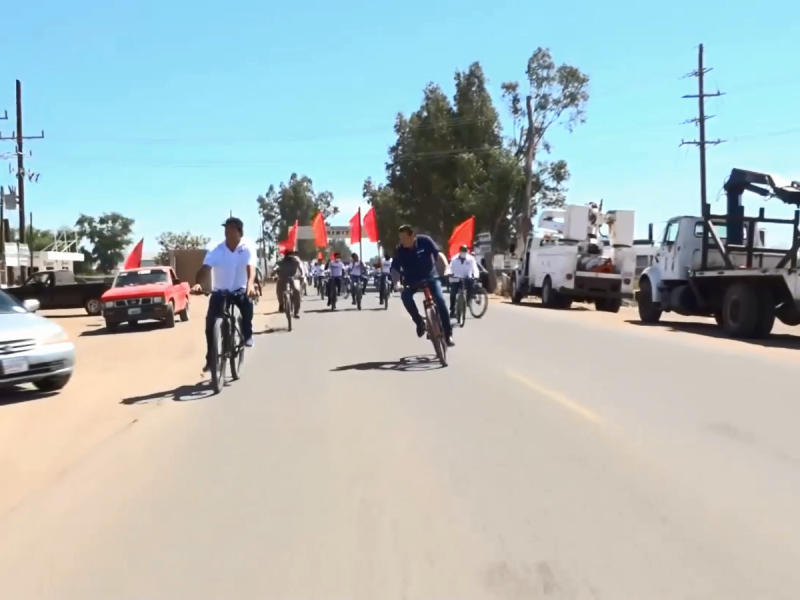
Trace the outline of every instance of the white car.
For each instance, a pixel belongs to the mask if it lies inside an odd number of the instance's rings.
[[[0,386],[20,385],[30,383],[42,391],[50,392],[59,390],[66,386],[72,376],[75,363],[75,348],[62,327],[54,322],[35,314],[40,305],[38,301],[31,299],[20,302],[4,292],[0,291]]]

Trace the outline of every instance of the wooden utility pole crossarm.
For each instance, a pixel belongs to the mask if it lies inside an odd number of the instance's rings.
[[[19,213],[19,243],[24,246],[26,243],[26,229],[25,186],[26,173],[24,163],[24,148],[23,144],[24,140],[45,138],[43,129],[41,134],[36,136],[24,136],[23,131],[22,100],[22,88],[20,80],[16,80],[16,130],[12,136],[8,137],[4,137],[0,133],[0,141],[16,141],[17,171],[18,190],[17,190]],[[20,274],[24,280],[27,275],[27,268],[20,266]]]

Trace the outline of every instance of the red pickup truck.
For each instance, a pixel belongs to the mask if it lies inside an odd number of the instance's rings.
[[[190,287],[188,283],[180,281],[170,267],[159,266],[122,270],[117,274],[111,287],[101,296],[102,311],[107,330],[114,331],[122,322],[127,322],[129,326],[135,326],[142,320],[160,320],[168,328],[174,327],[176,315],[183,321],[189,321],[189,305]]]

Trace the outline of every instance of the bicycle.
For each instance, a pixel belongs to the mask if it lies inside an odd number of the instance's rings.
[[[336,311],[336,303],[338,295],[338,282],[336,278],[332,277],[329,280],[330,287],[328,291],[328,295],[330,300],[330,305],[331,311]]]
[[[210,358],[209,362],[211,383],[215,393],[220,393],[224,385],[227,366],[230,364],[232,380],[237,381],[240,377],[245,351],[244,338],[241,331],[241,318],[233,300],[244,295],[244,292],[212,292],[204,295],[221,295],[224,301],[223,316],[215,319],[213,330],[213,343],[210,349]]]
[[[391,295],[390,283],[388,276],[384,274],[381,278],[379,285],[380,293],[380,303],[385,307],[383,308],[388,311],[389,299]]]
[[[360,280],[356,279],[353,284],[353,294],[356,305],[358,310],[362,310],[362,297],[363,293],[362,290],[362,286]]]
[[[448,366],[447,357],[447,346],[441,317],[434,301],[430,287],[432,282],[426,281],[419,284],[405,286],[410,289],[417,289],[422,288],[424,295],[423,305],[425,313],[425,321],[428,337],[431,341],[440,364],[444,367]]]

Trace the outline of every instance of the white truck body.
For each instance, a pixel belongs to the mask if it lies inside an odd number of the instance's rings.
[[[616,211],[603,214],[589,206],[570,205],[561,210],[545,210],[540,217],[538,230],[528,238],[521,262],[515,274],[513,301],[520,302],[523,297],[532,295],[541,297],[544,305],[556,308],[568,307],[574,301],[594,303],[598,310],[618,312],[623,298],[632,298],[636,266],[636,251],[632,248],[634,211]],[[611,235],[605,238],[598,233],[602,223],[608,226]],[[594,269],[603,263],[608,263],[606,267]],[[600,216],[604,222],[597,223]]]
[[[748,251],[735,249],[728,250],[726,254],[732,265],[727,265],[723,254],[715,248],[707,248],[706,268],[702,270],[703,221],[701,217],[683,216],[669,219],[652,265],[640,275],[638,300],[640,319],[647,323],[656,323],[664,311],[693,316],[712,316],[732,337],[755,338],[768,336],[776,318],[789,325],[800,325],[800,312],[797,307],[800,299],[800,280],[796,269],[789,264],[790,252],[765,249],[765,231],[761,227],[752,243],[751,263],[748,268]],[[725,241],[725,224],[711,221],[721,242]]]

